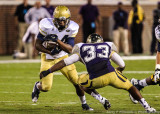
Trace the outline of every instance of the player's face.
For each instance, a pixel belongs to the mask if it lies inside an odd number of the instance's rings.
[[[66,27],[67,19],[65,18],[55,18],[55,20],[59,27],[58,29],[62,30]]]
[[[66,21],[64,20],[60,20],[58,19],[57,21],[59,26],[64,27],[65,27]]]

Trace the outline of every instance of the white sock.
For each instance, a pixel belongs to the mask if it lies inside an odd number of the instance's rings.
[[[86,99],[85,95],[83,96],[79,96],[81,103],[82,104],[86,104]]]
[[[142,87],[148,86],[146,82],[146,79],[143,79],[139,81],[139,85],[144,86]]]
[[[36,85],[37,87],[39,90],[40,82]]]
[[[140,99],[139,103],[145,108],[146,108],[150,107],[148,103],[146,102],[144,98],[143,98],[141,99]]]
[[[104,101],[103,98],[100,94],[96,94],[93,92],[92,91],[91,96],[92,96],[96,99],[101,103],[104,104],[105,99]]]

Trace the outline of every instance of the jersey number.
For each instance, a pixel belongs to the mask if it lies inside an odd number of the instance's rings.
[[[88,62],[96,58],[96,56],[100,58],[109,58],[109,47],[105,45],[98,45],[97,47],[93,46],[84,46],[82,49],[83,53],[85,51],[87,51],[87,56],[84,57],[84,61],[87,62]],[[96,49],[100,49],[103,51],[101,53],[97,53],[96,50]]]

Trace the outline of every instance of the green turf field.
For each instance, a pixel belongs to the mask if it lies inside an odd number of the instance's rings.
[[[130,100],[127,92],[123,90],[119,90],[108,86],[98,90],[98,92],[109,100],[112,106],[107,112],[100,103],[89,95],[86,95],[87,101],[90,106],[95,110],[91,112],[83,111],[78,97],[76,96],[74,87],[72,85],[64,76],[60,75],[55,75],[53,81],[53,86],[51,91],[45,93],[41,93],[39,99],[37,103],[33,103],[31,100],[31,94],[34,83],[40,78],[38,77],[39,71],[40,63],[13,63],[11,64],[0,64],[0,114],[15,114],[19,113],[21,114],[25,113],[30,114],[30,113],[35,114],[41,113],[46,114],[50,113],[55,114],[64,114],[69,113],[69,114],[92,113],[97,113],[95,114],[104,113],[112,113],[110,114],[119,113],[124,114],[131,113],[129,114],[137,113],[142,114],[140,113],[145,113],[144,110],[140,104],[133,104]],[[130,79],[133,77],[140,79],[142,79],[149,76],[153,73],[155,65],[155,60],[130,60],[126,61],[126,68],[124,72],[123,71],[124,75]],[[158,111],[160,110],[159,103],[160,105],[160,93],[159,91],[160,87],[157,85],[155,86],[146,87],[143,91],[142,94],[149,104],[153,107]],[[80,72],[85,71],[85,67],[80,63],[76,63],[77,70]]]

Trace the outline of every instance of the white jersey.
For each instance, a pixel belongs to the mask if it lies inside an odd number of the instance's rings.
[[[27,43],[33,42],[32,41],[32,35],[30,34],[35,34],[35,37],[36,39],[39,32],[38,25],[38,21],[36,21],[32,23],[27,29],[27,30],[22,39],[22,42]]]
[[[37,21],[41,18],[50,18],[51,17],[47,10],[45,8],[41,7],[37,9],[36,7],[32,7],[34,8],[30,8],[25,15],[25,19],[26,23],[30,24],[35,21]]]
[[[75,37],[77,34],[79,29],[79,25],[73,21],[71,19],[70,21],[67,28],[62,31],[59,31],[55,26],[53,22],[53,18],[45,18],[41,20],[39,26],[39,32],[44,36],[51,34],[55,34],[59,37],[57,38],[62,41],[69,37]],[[63,56],[69,54],[67,53],[66,52],[62,50],[61,52],[55,55],[46,54],[46,59],[54,59],[59,58]]]

